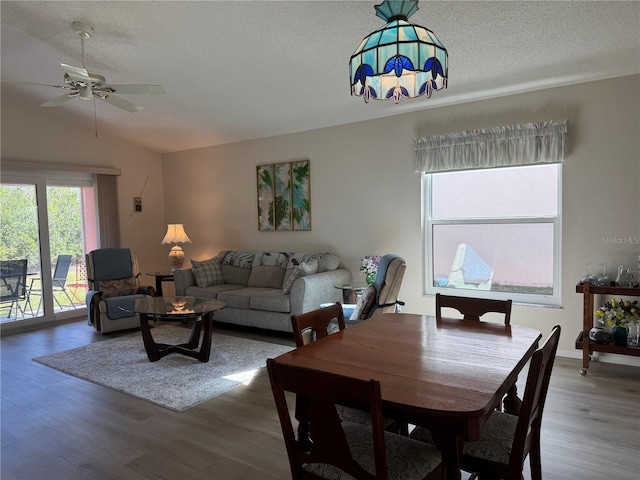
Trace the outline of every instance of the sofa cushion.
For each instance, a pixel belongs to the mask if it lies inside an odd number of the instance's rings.
[[[251,296],[250,303],[251,309],[257,310],[277,312],[286,313],[290,313],[290,295],[282,295],[282,290],[278,289],[272,289]]]
[[[223,282],[223,275],[218,258],[214,257],[204,261],[191,260],[192,271],[197,285],[199,288],[222,284]]]
[[[221,267],[223,279],[224,283],[247,286],[248,281],[251,273],[251,269],[244,268],[227,265],[222,264]]]
[[[254,252],[232,251],[220,251],[217,257],[223,259],[220,261],[224,283],[247,286],[250,275],[255,255]]]
[[[222,284],[203,288],[195,286],[191,286],[186,288],[185,294],[188,296],[192,296],[197,298],[216,299],[219,293],[224,291],[235,290],[246,288],[244,285],[234,285],[224,283],[226,284]]]
[[[375,301],[376,297],[376,290],[373,285],[369,285],[362,294],[358,301],[354,310],[349,320],[360,320],[367,319],[369,311],[372,307]]]
[[[261,266],[254,266],[251,271],[251,274],[246,285],[250,287],[281,288],[282,286],[285,273],[285,269],[279,266],[259,265]]]
[[[291,288],[294,282],[300,277],[317,273],[318,269],[318,261],[314,259],[307,262],[303,262],[294,269],[291,273],[284,282],[282,286],[282,294],[286,295],[290,294]]]
[[[225,303],[227,307],[232,308],[247,309],[251,309],[251,296],[260,294],[265,292],[266,288],[254,287],[244,287],[246,288],[225,291],[218,294],[217,299]],[[280,290],[278,290],[279,294]]]

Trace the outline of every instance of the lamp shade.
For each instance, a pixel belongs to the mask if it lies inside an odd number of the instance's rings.
[[[386,0],[375,8],[378,16],[389,23],[364,38],[350,59],[349,65],[350,71],[351,95],[362,96],[367,103],[371,98],[380,100],[393,99],[397,104],[402,97],[413,98],[423,95],[430,97],[433,91],[447,87],[448,71],[448,54],[444,46],[430,30],[424,27],[412,24],[407,21],[410,16],[418,10],[417,0],[409,1]]]
[[[191,241],[187,235],[184,229],[183,224],[168,224],[167,229],[165,236],[160,244],[168,244],[175,243],[173,244],[182,243],[191,243]]]

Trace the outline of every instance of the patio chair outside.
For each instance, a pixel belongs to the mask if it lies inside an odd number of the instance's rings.
[[[53,299],[60,309],[63,310],[64,308],[58,299],[55,294],[62,291],[70,303],[72,308],[77,308],[77,305],[73,301],[66,289],[67,278],[72,259],[72,255],[59,255],[57,259],[52,279],[52,283]],[[29,290],[29,296],[37,295],[40,296],[37,312],[39,312],[42,305],[42,284],[41,279],[39,288],[34,287],[34,283],[39,280],[35,277],[31,282]]]
[[[27,263],[27,259],[20,259],[18,260],[9,260],[0,262],[0,308],[4,308],[9,305],[7,318],[11,318],[14,307],[15,306],[24,319],[24,311],[19,302],[26,300],[29,305],[29,299],[26,287]]]

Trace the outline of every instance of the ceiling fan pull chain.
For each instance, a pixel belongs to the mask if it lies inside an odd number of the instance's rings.
[[[95,138],[98,138],[97,116],[96,97],[96,96],[93,96],[94,110],[94,116],[95,134]]]
[[[81,32],[79,35],[80,35],[81,43],[81,54],[82,64],[82,68],[86,69],[85,62],[85,34]]]

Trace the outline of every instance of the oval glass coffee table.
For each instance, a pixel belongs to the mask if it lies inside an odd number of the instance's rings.
[[[212,333],[212,320],[214,311],[224,308],[226,303],[216,300],[199,299],[192,297],[149,297],[136,300],[133,309],[134,313],[139,314],[142,337],[149,361],[154,362],[171,353],[177,353],[197,359],[201,362],[208,362],[210,357]],[[188,320],[194,320],[190,337],[187,343],[173,345],[155,342],[151,333],[149,320],[167,322],[182,322]],[[203,324],[204,324],[204,332],[199,351],[198,347]]]

